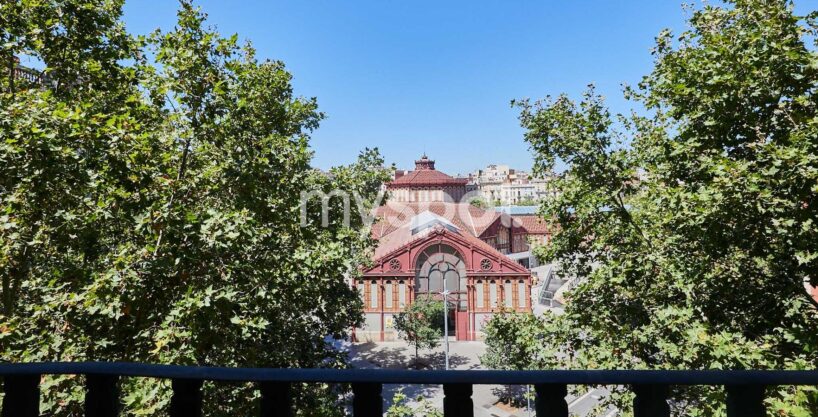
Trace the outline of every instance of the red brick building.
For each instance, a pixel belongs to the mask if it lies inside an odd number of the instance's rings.
[[[433,161],[424,156],[416,162],[416,170],[400,176],[386,186],[390,194],[390,202],[377,209],[372,234],[379,241],[371,264],[355,282],[364,303],[366,324],[355,331],[357,340],[394,340],[397,336],[393,326],[393,316],[419,297],[428,297],[442,301],[441,291],[448,289],[450,334],[458,340],[475,340],[480,338],[483,324],[494,313],[503,309],[521,312],[531,312],[531,292],[532,278],[528,269],[511,259],[506,254],[527,251],[529,234],[523,222],[493,210],[484,210],[459,201],[465,196],[465,180],[454,178],[436,170]],[[545,235],[541,223],[536,232]]]
[[[455,178],[436,170],[434,161],[429,159],[425,154],[420,159],[415,161],[415,170],[405,174],[400,170],[394,180],[387,185],[391,200],[399,202],[459,202],[466,193],[467,178]]]

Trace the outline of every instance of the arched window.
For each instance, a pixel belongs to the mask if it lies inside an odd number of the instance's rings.
[[[455,249],[450,246],[442,244],[430,246],[419,255],[416,266],[417,271],[416,276],[416,291],[419,293],[431,294],[443,292],[444,288],[451,292],[458,292],[465,291],[465,277],[465,264]]]
[[[479,308],[483,308],[484,306],[484,285],[482,280],[477,280],[475,284],[476,294],[475,296],[476,300],[476,307]]]
[[[512,284],[510,280],[506,280],[504,284],[504,303],[505,307],[510,308],[513,306],[513,299]]]
[[[378,306],[378,288],[377,281],[373,280],[370,283],[370,307],[373,308],[377,308]]]
[[[385,308],[392,308],[393,306],[393,286],[391,281],[387,280],[385,283],[384,292]]]
[[[527,304],[526,299],[527,301],[527,288],[525,280],[519,280],[517,284],[518,288],[518,303],[517,308],[525,308]]]

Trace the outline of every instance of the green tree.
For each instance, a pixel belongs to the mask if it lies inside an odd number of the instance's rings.
[[[330,348],[327,337],[343,338],[362,318],[362,303],[347,282],[367,260],[373,244],[364,219],[354,214],[344,223],[343,200],[331,199],[329,222],[322,226],[321,201],[308,201],[302,225],[300,192],[342,190],[372,205],[388,173],[377,150],[364,150],[357,163],[322,173],[310,167],[309,135],[322,118],[315,100],[294,96],[290,75],[281,62],[258,60],[250,43],[239,48],[236,36],[223,37],[206,25],[206,16],[188,1],[181,1],[175,28],[138,38],[127,33],[121,20],[122,1],[0,2],[0,57],[29,56],[42,61],[49,83],[25,86],[9,77],[0,78],[0,269],[3,307],[0,319],[0,359],[13,362],[107,360],[206,365],[292,367],[345,367],[345,355]],[[168,384],[139,379],[123,380],[126,413],[160,415],[169,400]],[[44,382],[42,411],[49,415],[79,415],[84,386],[76,378],[56,377]],[[255,392],[250,385],[206,384],[205,401],[220,405],[204,407],[209,416],[250,414]],[[302,415],[338,414],[336,388],[312,384],[296,390]]]
[[[418,397],[417,399],[419,403],[417,406],[413,407],[409,405],[408,397],[400,389],[395,392],[392,399],[392,403],[385,413],[386,417],[413,417],[417,416],[430,417],[443,417],[443,413],[439,410],[433,407],[428,400],[422,397]]]
[[[646,110],[613,117],[592,87],[578,104],[563,95],[537,102],[518,101],[526,139],[535,153],[537,172],[545,174],[560,160],[567,168],[553,179],[559,192],[545,200],[541,212],[556,232],[539,253],[546,260],[559,262],[568,275],[585,279],[571,294],[563,316],[546,318],[540,323],[519,321],[512,331],[524,339],[525,350],[500,360],[512,367],[524,362],[519,357],[535,354],[527,343],[539,343],[545,352],[561,351],[561,367],[637,369],[815,369],[818,364],[817,304],[805,291],[803,282],[818,280],[818,117],[818,57],[815,52],[816,16],[796,17],[789,1],[736,0],[722,6],[707,5],[692,11],[688,30],[676,37],[664,30],[657,39],[654,70],[635,88],[625,88],[626,95]],[[723,415],[723,391],[716,386],[675,389],[673,410],[680,415]],[[815,391],[785,387],[767,390],[770,415],[808,415],[818,408]],[[627,411],[629,397],[624,393],[611,397],[619,408]],[[529,338],[544,332],[549,335],[536,342]],[[510,342],[492,340],[499,347]]]
[[[418,298],[403,311],[395,316],[394,321],[394,325],[400,337],[406,341],[410,346],[414,347],[415,355],[415,364],[419,367],[419,349],[432,349],[438,346],[439,342],[442,337],[442,324],[443,310],[441,302],[430,299]]]
[[[523,199],[518,202],[517,203],[518,206],[534,206],[539,205],[537,201],[529,197]]]
[[[541,340],[551,337],[560,336],[565,332],[556,332],[551,328],[560,323],[555,323],[554,316],[537,317],[532,314],[525,314],[509,312],[500,312],[492,317],[486,324],[483,329],[487,346],[486,351],[480,358],[481,364],[488,369],[513,370],[553,369],[561,366],[560,351],[554,346],[561,346],[565,340],[550,340],[546,346]]]
[[[470,198],[469,204],[475,207],[480,208],[487,208],[488,204],[482,197],[475,197],[471,199]]]

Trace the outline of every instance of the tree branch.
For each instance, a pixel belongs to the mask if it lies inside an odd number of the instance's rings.
[[[176,183],[173,188],[168,204],[168,205],[171,210],[176,195],[177,185],[184,177],[187,167],[190,151],[191,141],[193,136],[198,129],[198,118],[194,115],[191,123],[192,131],[193,133],[185,139],[182,158],[177,174]],[[164,230],[160,230],[154,251],[153,256],[156,257],[162,242]]]

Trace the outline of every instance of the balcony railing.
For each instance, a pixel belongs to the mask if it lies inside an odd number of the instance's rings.
[[[17,64],[14,64],[12,75],[12,80],[16,89],[24,89],[33,86],[37,88],[53,87],[55,82],[44,72]],[[4,71],[0,70],[3,78],[8,76],[8,70]],[[10,84],[7,88],[11,88]]]
[[[42,375],[86,375],[85,416],[90,417],[113,417],[119,414],[118,378],[125,376],[171,379],[173,392],[170,407],[170,417],[200,417],[203,403],[201,389],[203,381],[228,381],[257,382],[261,395],[260,415],[264,417],[291,416],[298,405],[292,403],[290,388],[293,383],[351,383],[353,393],[352,409],[355,417],[381,417],[383,412],[382,384],[442,384],[444,392],[444,416],[473,417],[472,386],[476,384],[501,385],[534,385],[536,394],[535,408],[537,417],[568,417],[567,385],[627,385],[635,392],[634,417],[660,417],[671,415],[668,403],[669,388],[674,385],[698,385],[725,386],[727,392],[726,405],[728,417],[766,417],[763,399],[766,387],[785,385],[818,385],[818,371],[533,371],[455,370],[451,371],[287,369],[196,367],[188,366],[87,362],[81,363],[0,364],[0,375],[4,380],[3,417],[39,417],[39,384]]]

